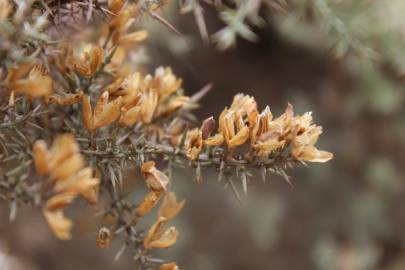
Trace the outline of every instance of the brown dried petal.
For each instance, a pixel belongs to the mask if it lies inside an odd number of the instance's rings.
[[[165,196],[161,206],[159,209],[158,216],[167,219],[165,220],[170,220],[174,218],[181,211],[184,206],[185,202],[185,200],[181,201],[182,202],[177,202],[176,196],[172,191]]]

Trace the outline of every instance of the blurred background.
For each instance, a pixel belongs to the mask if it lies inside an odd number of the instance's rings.
[[[201,108],[195,112],[199,119],[218,115],[232,100],[233,95],[242,92],[255,96],[261,109],[269,104],[275,116],[281,114],[288,102],[294,104],[297,114],[312,110],[315,122],[325,128],[318,147],[334,153],[335,159],[323,165],[312,164],[308,167],[301,166],[291,171],[293,188],[280,177],[270,176],[264,184],[261,179],[250,178],[249,193],[238,202],[229,188],[218,182],[215,172],[204,171],[204,181],[196,184],[193,171],[177,168],[174,173],[174,188],[178,197],[186,199],[186,207],[174,223],[181,233],[180,239],[174,247],[160,254],[163,258],[176,261],[181,269],[206,270],[232,269],[281,270],[405,270],[405,106],[405,72],[405,2],[401,0],[359,1],[301,1],[297,0],[279,8],[260,11],[266,23],[261,27],[251,26],[259,39],[254,43],[238,37],[234,47],[224,51],[203,43],[192,15],[179,16],[177,10],[165,11],[164,15],[184,34],[179,38],[154,20],[146,18],[143,23],[151,33],[144,50],[145,55],[137,55],[151,70],[160,65],[171,66],[176,74],[184,79],[186,94],[192,94],[211,81],[214,85],[212,91],[203,99]],[[73,241],[61,242],[54,239],[39,213],[33,214],[30,209],[20,210],[17,219],[11,225],[8,221],[8,209],[1,207],[0,218],[0,269],[10,270],[75,269],[134,269],[129,251],[117,261],[112,260],[121,243],[115,243],[107,250],[95,249],[95,236],[90,233],[97,225],[88,220],[91,210],[86,213],[79,204],[80,211],[70,213],[77,220]],[[225,26],[215,10],[207,8],[204,14],[208,30],[213,33]],[[130,173],[127,181],[142,181]]]

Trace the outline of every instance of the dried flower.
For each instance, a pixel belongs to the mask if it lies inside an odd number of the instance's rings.
[[[166,248],[171,246],[176,243],[177,240],[179,236],[179,232],[173,227],[168,228],[167,230],[163,230],[163,226],[167,221],[167,220],[163,218],[159,218],[152,226],[148,232],[144,240],[144,246],[146,249],[161,248]]]
[[[53,83],[52,79],[47,72],[42,66],[38,65],[33,66],[33,68],[31,64],[23,64],[15,68],[10,69],[6,81],[9,90],[14,92],[19,93],[32,97],[46,96],[50,94],[53,90]]]
[[[149,188],[153,191],[161,192],[163,191],[167,191],[167,187],[169,183],[169,178],[162,172],[158,170],[155,166],[155,162],[151,161],[150,161],[143,164],[141,170],[145,178],[146,183]]]
[[[110,244],[112,237],[111,233],[109,229],[105,227],[101,227],[97,233],[96,239],[96,243],[97,247],[102,248],[108,248]]]
[[[179,268],[176,264],[175,262],[170,262],[172,263],[167,263],[160,265],[160,266],[159,270],[179,270]]]
[[[34,143],[33,150],[35,165],[38,172],[42,175],[49,175],[50,179],[54,180],[54,188],[55,195],[48,199],[43,209],[44,214],[50,226],[56,237],[63,240],[70,239],[70,232],[73,222],[63,216],[62,209],[71,204],[78,195],[81,195],[94,204],[97,200],[98,186],[100,181],[97,177],[93,177],[91,168],[84,166],[84,161],[79,151],[79,147],[74,137],[70,134],[65,134],[57,137],[49,151],[44,141],[40,140]]]
[[[62,194],[58,194],[50,198],[47,202],[44,208],[45,209],[48,211],[53,211],[58,210],[62,208],[64,208],[69,205],[73,202],[77,195],[73,193],[60,193]]]
[[[142,217],[148,213],[156,206],[163,194],[162,192],[158,192],[152,191],[148,193],[143,200],[136,209],[135,211],[135,215],[138,217]]]
[[[187,157],[191,160],[196,160],[198,157],[201,151],[203,146],[202,133],[198,128],[196,128],[192,130],[187,132],[187,134],[185,144],[186,153]]]
[[[122,101],[121,96],[110,102],[108,102],[109,98],[109,94],[105,90],[99,99],[93,112],[90,102],[90,98],[87,96],[83,96],[82,101],[83,105],[82,110],[83,122],[85,126],[90,132],[94,132],[98,128],[109,125],[120,117],[121,109],[122,105]]]
[[[159,210],[158,217],[163,218],[166,220],[170,220],[174,218],[181,211],[184,206],[185,202],[185,200],[181,201],[182,202],[177,202],[176,196],[173,192],[169,192],[171,193],[166,194],[163,200],[163,202]]]
[[[59,105],[64,106],[72,105],[78,103],[82,100],[83,94],[84,94],[83,91],[79,91],[78,93],[74,94],[65,94],[61,95],[53,94],[45,98],[46,103],[51,104],[55,104]]]
[[[59,210],[57,211],[50,211],[44,210],[43,213],[45,217],[48,224],[52,230],[55,236],[61,240],[67,240],[71,239],[71,231],[73,224],[73,222],[69,219],[65,217],[64,218],[63,212]]]
[[[97,46],[92,45],[88,44],[90,45],[85,46],[81,52],[79,57],[74,59],[73,62],[73,66],[74,68],[80,75],[85,76],[90,76],[94,75],[102,64],[104,57],[104,52],[102,48]]]

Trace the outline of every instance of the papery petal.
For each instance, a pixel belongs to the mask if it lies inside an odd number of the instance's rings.
[[[33,148],[33,152],[35,165],[37,172],[41,174],[42,175],[48,175],[49,171],[48,160],[49,162],[49,153],[45,142],[41,140],[34,142]]]
[[[62,211],[50,211],[44,210],[43,213],[45,217],[48,224],[56,237],[62,240],[67,240],[71,239],[71,230],[73,226],[73,222],[69,219],[65,217],[64,216]]]

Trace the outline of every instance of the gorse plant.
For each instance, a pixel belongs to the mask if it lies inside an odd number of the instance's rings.
[[[168,1],[126,1],[122,0],[102,1],[20,1],[0,0],[0,104],[1,108],[0,141],[0,196],[10,207],[10,218],[14,219],[20,206],[29,205],[41,210],[54,235],[61,240],[71,239],[74,221],[65,216],[64,210],[80,196],[95,207],[101,227],[97,233],[97,247],[107,248],[111,240],[120,235],[124,235],[124,243],[117,257],[130,248],[139,269],[178,269],[175,263],[168,263],[153,257],[153,250],[167,248],[175,244],[180,234],[177,229],[169,224],[183,208],[185,200],[178,201],[171,189],[172,168],[179,164],[194,169],[197,181],[203,181],[203,168],[216,168],[219,179],[231,186],[236,196],[240,196],[237,180],[241,182],[242,189],[246,194],[249,179],[259,172],[264,180],[267,174],[279,175],[290,181],[286,171],[297,163],[314,162],[325,162],[333,158],[331,153],[319,150],[315,146],[323,128],[313,123],[311,113],[296,115],[290,103],[280,117],[274,117],[268,106],[261,110],[253,97],[242,94],[235,95],[231,104],[217,117],[211,117],[197,124],[191,112],[198,107],[198,101],[209,91],[209,85],[191,97],[182,89],[182,82],[169,67],[158,67],[151,76],[136,64],[133,54],[149,33],[138,28],[143,15],[148,15],[175,30],[158,12]],[[142,201],[135,203],[127,199],[128,191],[123,190],[124,172],[135,167],[142,175],[149,190]],[[139,226],[139,221],[160,204],[156,221],[144,231]],[[250,36],[244,29],[241,34]]]

